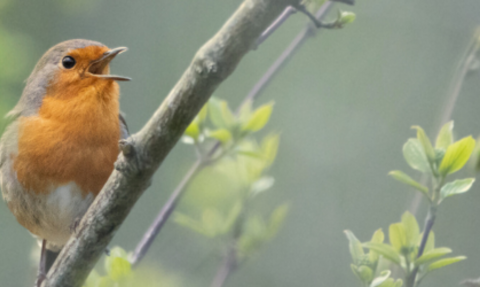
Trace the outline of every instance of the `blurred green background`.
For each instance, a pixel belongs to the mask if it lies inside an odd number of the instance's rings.
[[[476,0],[441,0],[407,1],[361,0],[352,9],[337,4],[358,14],[356,21],[342,30],[324,31],[308,41],[266,90],[257,104],[272,100],[276,103],[271,121],[266,130],[281,132],[279,156],[270,173],[276,178],[275,187],[254,206],[260,212],[270,212],[272,208],[284,202],[290,202],[290,212],[278,236],[233,276],[226,286],[359,286],[349,267],[351,260],[343,230],[350,229],[362,240],[367,240],[377,228],[387,229],[389,224],[397,221],[410,204],[414,193],[386,175],[392,169],[409,170],[402,156],[401,148],[406,139],[415,135],[409,126],[420,125],[434,135],[454,70],[480,20],[480,2]],[[188,65],[197,49],[215,33],[240,4],[241,0],[163,1],[92,0],[80,1],[52,0],[48,1],[0,0],[0,112],[5,113],[17,102],[23,88],[23,83],[39,58],[50,46],[75,37],[97,40],[111,47],[126,46],[131,49],[113,62],[113,73],[132,77],[134,81],[121,84],[121,105],[133,133],[147,121]],[[468,194],[452,198],[442,205],[434,229],[438,246],[449,246],[456,255],[468,255],[468,260],[439,271],[425,280],[421,286],[457,286],[460,280],[480,276],[479,221],[480,186],[477,182]],[[188,286],[209,286],[221,259],[217,244],[169,221],[143,263],[177,276]],[[143,195],[111,244],[132,250],[166,199],[196,158],[190,146],[179,144],[160,168],[150,189]],[[215,93],[235,107],[307,21],[303,15],[297,13],[257,50],[247,55],[235,72]],[[33,239],[3,204],[0,210],[0,280],[3,286],[31,286],[35,275],[35,265],[31,258]],[[480,135],[480,74],[473,74],[468,77],[453,114],[457,136]],[[186,214],[197,208],[198,192],[194,186],[178,209]],[[421,205],[418,220],[423,223],[426,207]]]

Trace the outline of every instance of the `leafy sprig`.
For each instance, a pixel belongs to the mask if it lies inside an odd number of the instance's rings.
[[[463,168],[471,156],[475,146],[475,140],[470,136],[455,141],[453,135],[453,122],[448,122],[441,129],[433,145],[422,128],[418,126],[411,127],[417,131],[416,138],[411,138],[403,145],[403,154],[406,161],[412,169],[419,171],[432,181],[429,187],[415,180],[404,172],[396,170],[389,173],[393,178],[421,193],[429,201],[430,207],[423,232],[421,234],[417,219],[410,213],[405,211],[400,222],[389,225],[389,244],[384,242],[384,235],[381,229],[377,230],[369,242],[361,243],[350,230],[346,232],[353,261],[352,270],[363,286],[400,287],[405,281],[406,287],[418,286],[425,276],[433,271],[466,259],[466,256],[444,257],[452,252],[451,248],[443,247],[435,248],[435,238],[432,229],[435,220],[438,207],[448,197],[467,192],[474,182],[474,178],[457,179],[447,182],[447,177]],[[390,262],[400,267],[404,274],[404,281],[390,278],[391,271],[382,267],[381,260]],[[364,249],[369,249],[369,254],[364,253]]]
[[[415,180],[402,171],[396,170],[389,173],[395,179],[420,191],[430,202],[437,206],[446,198],[458,194],[466,192],[470,189],[476,179],[472,178],[466,178],[445,183],[446,177],[460,170],[468,161],[475,147],[475,140],[470,136],[466,137],[454,142],[453,137],[453,122],[449,122],[442,127],[434,146],[433,146],[421,127],[416,126],[412,127],[417,130],[417,137],[409,139],[403,146],[403,155],[410,167],[423,173],[431,177],[433,183],[431,189],[420,183]]]

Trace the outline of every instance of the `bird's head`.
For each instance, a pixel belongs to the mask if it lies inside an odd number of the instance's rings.
[[[54,97],[60,99],[67,99],[84,95],[97,95],[101,97],[107,97],[112,94],[118,95],[118,86],[117,81],[129,81],[130,78],[110,74],[110,62],[119,54],[126,51],[128,48],[122,47],[111,49],[101,43],[93,41],[80,39],[76,39],[63,42],[56,45],[47,51],[38,62],[28,80],[21,99],[17,106],[12,112],[12,114],[19,113],[26,115],[36,113],[41,105],[45,97]]]

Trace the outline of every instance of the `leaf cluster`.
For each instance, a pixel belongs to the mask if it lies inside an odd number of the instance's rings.
[[[422,235],[417,221],[414,216],[407,211],[403,215],[400,222],[389,225],[389,244],[384,242],[384,234],[381,229],[377,230],[369,242],[362,243],[355,237],[351,231],[345,231],[349,240],[350,251],[353,260],[352,269],[357,278],[366,286],[372,286],[373,282],[379,282],[375,276],[378,272],[379,260],[384,259],[389,261],[400,267],[404,272],[406,278],[412,273],[414,269],[418,269],[418,277],[417,281],[420,281],[430,272],[460,261],[467,258],[464,256],[441,258],[452,252],[451,248],[443,247],[435,247],[435,237],[433,232],[430,232],[425,246],[424,253],[418,258],[418,251],[421,244]],[[386,273],[377,275],[385,279],[382,284],[387,285],[374,285],[383,287],[390,286],[394,286],[398,287],[402,285],[400,280],[394,283],[392,280],[387,280]],[[368,254],[364,253],[364,248],[369,250]]]
[[[403,283],[402,279],[396,280],[390,277],[392,271],[388,270],[382,270],[380,262],[383,256],[382,254],[371,248],[367,254],[364,250],[365,246],[361,243],[351,231],[346,230],[345,233],[349,242],[349,248],[353,261],[351,265],[352,271],[359,281],[361,282],[362,286],[369,287],[401,287]],[[378,229],[373,235],[370,243],[375,244],[383,244],[384,239],[384,235],[381,229]]]
[[[106,255],[103,264],[105,275],[101,275],[98,271],[94,270],[90,273],[83,287],[128,287],[132,286],[153,287],[176,287],[180,286],[179,280],[172,275],[168,275],[157,268],[132,271],[132,266],[128,259],[128,255],[126,251],[120,247],[116,246],[111,249],[108,255]]]
[[[418,126],[412,127],[417,130],[417,137],[409,139],[403,146],[403,154],[406,161],[410,167],[423,173],[432,178],[433,185],[431,189],[420,183],[415,180],[402,171],[396,170],[389,173],[392,177],[401,182],[414,188],[425,196],[429,201],[435,205],[439,205],[445,198],[466,192],[470,189],[475,180],[474,178],[466,178],[445,183],[446,177],[460,170],[468,161],[475,147],[475,140],[470,136],[461,139],[455,142],[453,136],[453,122],[449,122],[443,126],[433,146],[429,139],[422,128]]]
[[[185,143],[190,144],[201,143],[207,138],[218,140],[223,146],[229,147],[237,143],[247,136],[262,129],[268,121],[271,115],[273,107],[273,102],[265,104],[252,111],[252,103],[249,101],[242,105],[238,115],[235,115],[229,107],[226,101],[212,97],[206,105],[201,110],[186,130],[183,139]],[[211,120],[208,123],[207,119]]]
[[[225,246],[231,245],[232,237],[239,257],[244,258],[255,253],[264,243],[272,239],[279,230],[288,211],[288,206],[284,204],[277,207],[267,216],[260,215],[252,211],[251,205],[259,195],[270,189],[274,183],[274,178],[265,174],[274,161],[278,152],[279,140],[279,134],[268,134],[259,142],[254,138],[254,134],[264,128],[272,113],[274,103],[267,103],[253,110],[251,102],[243,103],[237,115],[230,110],[227,102],[213,97],[209,102],[200,112],[185,132],[186,142],[194,144],[206,162],[228,180],[228,189],[223,192],[233,198],[230,208],[225,209],[225,205],[204,208],[198,217],[176,212],[175,222],[209,238],[221,239]],[[218,140],[222,145],[210,161],[202,152],[209,145],[208,139]],[[236,194],[231,190],[241,190]]]

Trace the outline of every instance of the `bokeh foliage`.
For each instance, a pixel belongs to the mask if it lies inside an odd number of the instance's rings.
[[[273,103],[267,103],[253,110],[252,101],[247,101],[242,105],[237,113],[233,112],[226,101],[213,97],[193,121],[186,131],[183,142],[194,145],[198,157],[203,163],[203,167],[214,170],[201,188],[196,188],[200,194],[194,197],[203,196],[214,198],[224,197],[220,204],[210,204],[199,208],[198,213],[189,215],[177,212],[175,219],[177,223],[209,238],[216,239],[220,238],[224,249],[231,245],[233,240],[238,257],[242,259],[254,253],[261,246],[275,236],[282,224],[288,210],[288,205],[284,204],[277,207],[266,217],[259,214],[252,209],[253,202],[261,195],[272,187],[274,183],[274,178],[266,174],[277,155],[279,143],[279,135],[275,133],[268,134],[259,141],[255,140],[255,134],[263,129],[269,120],[273,109]],[[207,185],[215,181],[219,176],[226,180],[225,185],[216,192],[222,195],[213,195],[211,191],[205,194],[204,190],[212,190]],[[216,140],[220,144],[213,154],[209,151]]]

